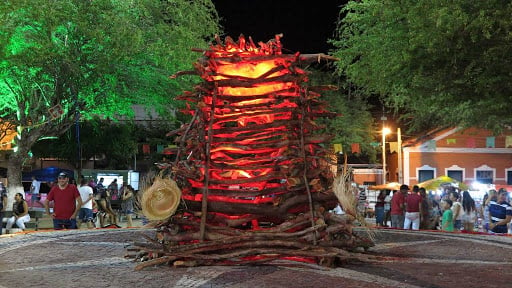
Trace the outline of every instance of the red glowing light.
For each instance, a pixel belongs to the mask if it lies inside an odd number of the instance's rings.
[[[302,112],[321,113],[321,105],[309,106],[308,101],[319,96],[306,90],[301,86],[306,79],[305,73],[297,64],[299,55],[282,55],[279,37],[270,42],[255,44],[240,37],[238,43],[229,39],[223,44],[214,45],[204,53],[205,59],[196,64],[196,68],[200,73],[206,84],[202,86],[198,98],[188,92],[182,98],[196,103],[199,111],[187,106],[186,113],[197,114],[199,126],[198,143],[190,144],[191,150],[189,159],[196,167],[193,176],[189,175],[186,179],[188,185],[182,188],[182,198],[187,201],[200,202],[206,194],[208,202],[218,202],[261,205],[276,205],[277,197],[290,193],[292,187],[301,183],[289,178],[297,179],[296,167],[310,167],[314,170],[319,169],[314,150],[320,149],[319,143],[323,140],[302,136],[317,128],[312,118],[305,119]],[[295,212],[309,208],[301,205],[289,210]],[[204,152],[198,153],[193,150],[194,145],[199,145]],[[219,217],[229,217],[216,211],[208,211]],[[203,194],[205,189],[216,193]],[[257,221],[253,219],[252,226],[257,227]],[[244,214],[230,217],[249,217]],[[315,187],[311,186],[312,192],[318,192]]]

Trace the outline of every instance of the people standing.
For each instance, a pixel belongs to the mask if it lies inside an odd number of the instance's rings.
[[[391,200],[391,226],[394,228],[401,228],[401,230],[404,226],[404,218],[405,200],[405,196],[407,193],[409,189],[408,185],[404,184],[400,186],[400,191],[397,192],[393,194],[393,196]]]
[[[432,198],[428,195],[427,196],[426,189],[424,188],[420,188],[419,190],[419,194],[421,197],[421,210],[422,212],[420,225],[420,229],[432,229],[433,224],[432,224],[434,220],[432,216],[433,214],[433,202]]]
[[[3,221],[4,215],[6,210],[7,202],[7,193],[5,187],[4,187],[2,182],[0,182],[0,221]],[[2,234],[2,230],[3,230],[2,226],[3,226],[3,222],[0,222],[2,225],[0,225],[0,235]]]
[[[119,190],[118,186],[117,179],[114,179],[108,186],[107,190],[109,190],[111,196],[111,200],[116,200],[120,198],[119,195]]]
[[[88,228],[93,228],[93,200],[94,202],[93,189],[88,184],[86,179],[82,179],[80,184],[81,184],[78,190],[83,203],[79,210],[77,228],[79,229],[82,223],[85,222]]]
[[[408,194],[405,200],[405,210],[406,210],[403,229],[411,229],[411,225],[413,230],[419,230],[422,214],[422,207],[421,203],[423,198],[418,194],[419,187],[415,185],[412,192]]]
[[[489,210],[491,219],[491,223],[489,225],[490,230],[495,233],[507,233],[507,224],[511,222],[512,218],[512,206],[506,201],[508,192],[505,190],[499,190],[497,198],[497,201],[491,201],[490,203]]]
[[[32,181],[30,189],[31,199],[30,198],[31,205],[30,205],[33,209],[34,205],[34,202],[38,202],[41,206],[42,204],[40,201],[40,188],[41,182],[37,180],[35,176],[32,176]]]
[[[471,196],[468,191],[463,191],[462,202],[462,223],[464,231],[469,232],[474,232],[474,226],[476,221],[477,215],[477,210],[476,205],[474,200]]]
[[[386,190],[386,195],[384,209],[384,227],[388,227],[388,221],[390,221],[391,201],[392,197],[391,192],[391,190]],[[393,192],[396,193],[396,190]]]
[[[367,198],[366,193],[364,189],[360,189],[358,195],[358,203],[357,207],[358,209],[358,213],[366,217],[367,207]]]
[[[488,191],[488,192],[484,197],[482,203],[480,212],[483,219],[483,223],[482,227],[484,232],[489,232],[490,228],[489,229],[489,224],[491,223],[489,210],[490,202],[492,201],[496,201],[497,199],[497,194],[496,190],[492,189]]]
[[[109,191],[111,189],[105,189],[105,186],[103,185],[104,179],[102,176],[99,181],[96,187],[97,187],[98,193],[96,198],[98,205],[98,210],[99,210],[98,214],[100,221],[100,226],[103,227],[105,226],[104,219],[105,215],[109,217],[109,221],[111,225],[117,225],[117,215],[113,210],[111,206],[111,199]]]
[[[96,201],[100,201],[98,200],[103,197],[109,192],[107,190],[106,192],[106,187],[104,185],[104,179],[105,178],[101,177],[98,182],[93,185],[95,186],[92,186]]]
[[[453,219],[453,212],[451,208],[453,204],[453,202],[449,199],[446,199],[442,200],[440,205],[443,210],[444,210],[442,218],[442,230],[444,231],[453,232],[454,230]]]
[[[438,230],[441,229],[440,221],[442,216],[443,211],[440,203],[441,199],[440,195],[434,195],[432,200],[431,198],[432,203],[432,207],[431,214],[430,216],[432,220],[430,229]]]
[[[127,227],[133,227],[132,215],[134,212],[134,190],[132,186],[131,185],[127,185],[123,190],[122,198],[121,196],[122,202],[123,210],[127,218]]]
[[[453,213],[454,227],[455,231],[460,231],[462,228],[462,206],[460,202],[459,201],[460,196],[458,192],[453,190],[449,193],[449,198],[452,202],[452,204],[451,209]]]
[[[376,225],[379,226],[384,226],[384,208],[385,204],[386,192],[385,190],[380,190],[380,192],[378,196],[377,197],[377,201],[375,205]]]
[[[69,177],[65,172],[61,172],[58,177],[58,184],[52,187],[45,202],[46,213],[52,216],[54,228],[55,230],[66,229],[77,229],[76,217],[83,203],[76,185],[69,184]],[[49,205],[50,201],[54,201],[53,213],[50,213]]]
[[[30,221],[30,216],[28,212],[28,205],[23,196],[21,193],[16,193],[15,196],[15,202],[13,206],[13,217],[9,218],[6,225],[6,230],[8,234],[12,228],[13,224],[16,223],[17,227],[22,230],[25,230],[25,225],[23,224]]]

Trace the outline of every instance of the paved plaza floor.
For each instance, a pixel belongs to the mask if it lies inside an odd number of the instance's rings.
[[[150,267],[139,271],[134,270],[137,264],[133,259],[125,258],[127,248],[135,242],[146,241],[144,236],[154,237],[154,230],[147,228],[122,228],[118,229],[86,229],[61,231],[45,230],[29,233],[0,236],[0,288],[45,287],[142,287],[146,288],[161,287],[368,287],[510,287],[512,280],[512,237],[503,236],[383,229],[376,231],[376,245],[367,252],[374,260],[363,263],[349,263],[337,268],[328,268],[310,264],[281,260],[258,266],[211,266],[180,268],[165,266]]]

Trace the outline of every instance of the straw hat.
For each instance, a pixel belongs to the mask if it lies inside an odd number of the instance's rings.
[[[146,190],[144,192],[141,198],[141,206],[143,214],[150,220],[162,220],[166,219],[174,214],[180,202],[181,195],[181,191],[176,182],[170,179],[165,179],[158,177],[156,177],[152,185]]]

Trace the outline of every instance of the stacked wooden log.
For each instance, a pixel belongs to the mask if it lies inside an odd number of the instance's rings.
[[[324,144],[332,138],[316,120],[322,117],[335,117],[333,113],[328,112],[318,92],[326,87],[307,87],[307,73],[300,68],[306,62],[320,59],[323,55],[282,55],[279,37],[258,46],[241,36],[237,43],[228,37],[223,43],[219,38],[195,65],[196,72],[205,80],[192,92],[184,93],[181,98],[192,105],[185,111],[193,116],[191,122],[174,132],[179,147],[177,160],[166,167],[168,174],[181,188],[181,204],[177,212],[158,225],[158,236],[155,243],[145,248],[158,258],[150,262],[171,262],[177,265],[202,265],[226,263],[230,264],[265,261],[286,256],[296,256],[319,259],[338,257],[347,253],[343,248],[367,247],[371,241],[354,237],[351,229],[354,216],[340,217],[327,213],[340,201],[333,191],[334,176],[329,161],[331,154]]]

